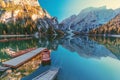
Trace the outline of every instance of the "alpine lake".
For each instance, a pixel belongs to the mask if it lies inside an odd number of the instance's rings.
[[[18,37],[14,37],[12,40],[10,36],[9,38],[3,37],[0,38],[1,40],[6,39],[8,39],[8,41],[1,41],[0,44],[0,65],[2,65],[2,63],[13,58],[10,55],[6,50],[7,49],[9,49],[13,51],[17,51],[24,50],[30,48],[37,47],[44,47],[49,49],[52,50],[51,55],[51,62],[47,64],[43,65],[41,63],[41,54],[40,54],[37,56],[28,61],[19,67],[15,69],[10,69],[12,70],[8,72],[10,73],[5,74],[5,72],[0,72],[0,76],[1,76],[0,80],[33,80],[31,79],[37,76],[43,72],[48,70],[51,67],[59,67],[60,69],[57,75],[55,80],[120,80],[120,38],[112,37],[98,37],[78,36],[65,36],[67,37],[60,38],[52,37],[42,38],[24,37],[24,39],[19,40]],[[5,76],[2,75],[6,74],[5,75]]]

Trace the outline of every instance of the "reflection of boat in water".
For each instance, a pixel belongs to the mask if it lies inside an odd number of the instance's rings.
[[[9,40],[7,39],[1,39],[0,42],[7,42]]]
[[[51,63],[50,54],[51,51],[47,49],[45,49],[41,52],[42,56],[42,64],[43,66],[48,65],[52,64]]]

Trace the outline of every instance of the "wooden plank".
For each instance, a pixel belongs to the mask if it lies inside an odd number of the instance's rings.
[[[4,66],[8,66],[14,68],[15,68],[21,65],[32,58],[39,54],[39,53],[45,49],[46,48],[37,48],[37,49],[27,53],[20,56],[7,61],[2,63]]]
[[[31,35],[0,35],[0,37],[26,37]]]
[[[10,68],[8,67],[4,67],[0,66],[0,71],[4,71]]]
[[[53,68],[41,74],[33,79],[31,80],[54,80],[59,70],[59,68]]]

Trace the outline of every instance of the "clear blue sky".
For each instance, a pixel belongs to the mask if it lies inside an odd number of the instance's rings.
[[[55,16],[57,17],[59,21],[61,21],[66,18],[73,14],[77,14],[83,9],[89,7],[96,7],[105,6],[106,4],[107,8],[110,8],[115,9],[119,7],[120,7],[119,3],[120,5],[120,0],[58,0],[60,1],[56,0],[39,0],[41,6],[48,11],[48,12],[51,16]]]

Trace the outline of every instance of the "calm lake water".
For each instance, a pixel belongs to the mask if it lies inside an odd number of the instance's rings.
[[[3,80],[7,80],[9,79],[20,80],[22,77],[22,80],[30,80],[38,75],[43,72],[47,70],[51,67],[59,67],[60,69],[60,70],[57,76],[56,80],[120,80],[120,38],[113,38],[95,37],[91,37],[83,36],[81,37],[77,36],[75,37],[66,37],[62,39],[56,38],[50,38],[34,39],[34,38],[27,40],[14,41],[4,42],[0,42],[0,59],[1,63],[8,60],[12,58],[5,52],[4,53],[4,49],[8,48],[12,48],[13,50],[17,51],[33,47],[46,47],[50,49],[52,49],[51,58],[51,64],[41,65],[41,55],[39,55],[26,63],[20,67],[11,71],[13,72],[9,74],[5,77],[1,79]],[[1,76],[3,73],[4,72],[1,72]]]

